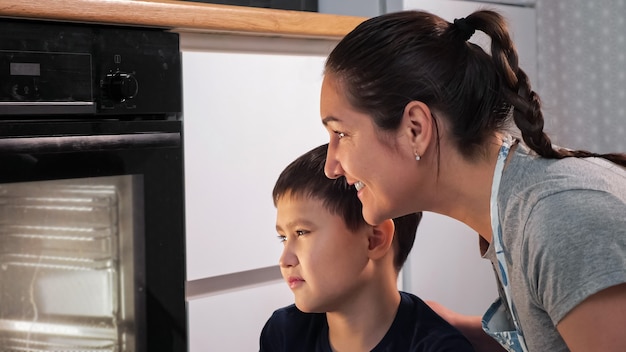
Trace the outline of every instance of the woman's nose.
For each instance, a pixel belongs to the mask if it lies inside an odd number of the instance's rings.
[[[331,147],[329,147],[327,154],[324,170],[326,176],[331,179],[336,179],[344,175],[341,165],[334,156]]]

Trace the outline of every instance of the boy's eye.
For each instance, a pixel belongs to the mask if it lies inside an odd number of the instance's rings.
[[[335,131],[335,134],[339,137],[337,138],[342,139],[344,136],[345,138],[345,133],[341,132]]]
[[[295,230],[294,233],[295,236],[299,237],[307,234],[311,232],[307,230]],[[287,241],[287,236],[283,235],[277,235],[279,242],[284,243]]]

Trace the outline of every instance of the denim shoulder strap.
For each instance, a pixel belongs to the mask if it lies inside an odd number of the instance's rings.
[[[502,287],[506,300],[515,328],[519,334],[518,337],[523,350],[527,351],[526,345],[524,339],[516,314],[514,305],[511,298],[508,273],[502,239],[502,231],[498,213],[498,204],[497,200],[501,178],[506,160],[512,144],[512,137],[507,135],[504,139],[498,155],[493,180],[491,193],[490,206],[492,233],[492,240],[495,247],[496,256],[498,264],[498,269],[500,274]]]

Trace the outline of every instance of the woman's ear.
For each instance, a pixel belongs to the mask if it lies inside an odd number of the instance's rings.
[[[405,107],[403,115],[403,126],[404,130],[407,134],[410,143],[414,153],[418,156],[422,156],[425,154],[433,134],[434,120],[430,108],[425,103],[418,101],[410,101]]]
[[[394,238],[395,226],[393,220],[387,219],[380,224],[372,227],[372,231],[370,232],[368,240],[369,244],[368,249],[370,258],[374,259],[378,259],[384,256],[392,248],[393,238]]]

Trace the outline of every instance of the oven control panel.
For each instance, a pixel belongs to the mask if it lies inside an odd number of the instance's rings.
[[[0,50],[0,109],[5,110],[11,107],[17,112],[27,112],[36,108],[43,112],[56,109],[84,113],[91,113],[95,111],[95,106],[93,97],[91,55],[78,53],[53,53],[26,51]]]
[[[0,19],[0,115],[90,115],[165,115],[180,114],[182,107],[181,61],[178,34],[160,29],[65,23],[28,20]]]

